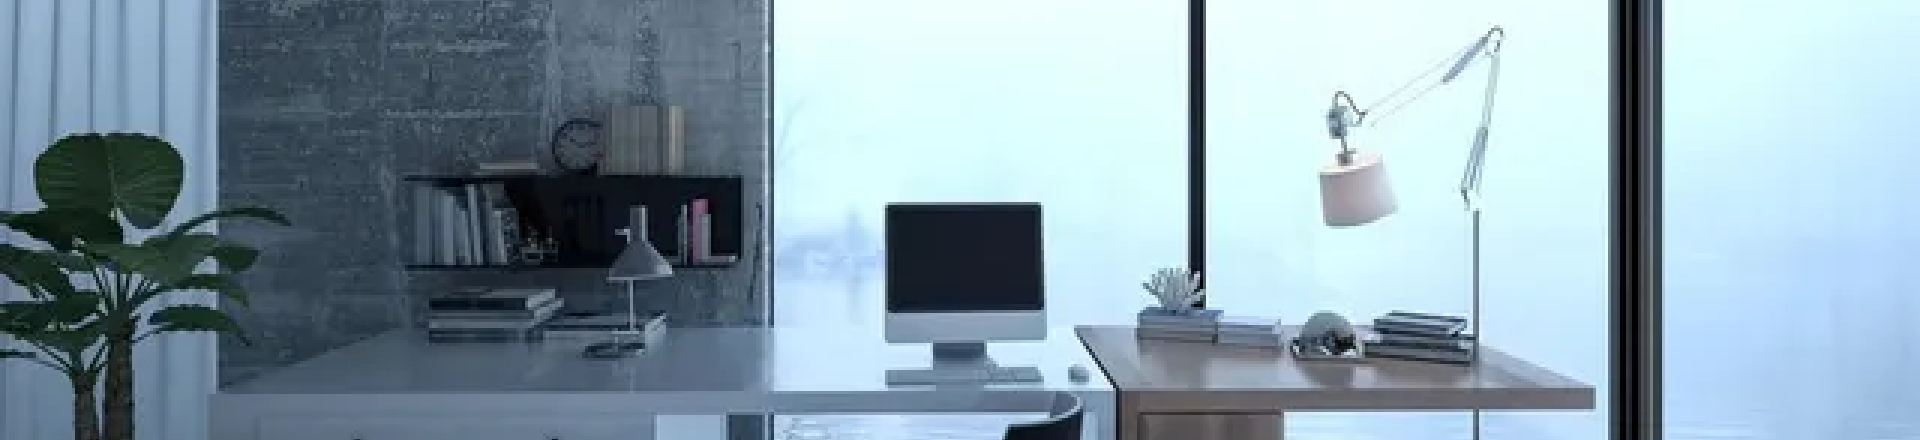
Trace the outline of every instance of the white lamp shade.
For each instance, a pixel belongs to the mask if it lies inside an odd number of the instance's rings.
[[[1325,167],[1320,172],[1320,188],[1325,224],[1331,227],[1347,227],[1365,225],[1392,214],[1397,207],[1382,160],[1377,154],[1355,154],[1351,162],[1343,165],[1336,162]]]

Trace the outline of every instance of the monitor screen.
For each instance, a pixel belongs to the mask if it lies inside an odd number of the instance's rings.
[[[1044,311],[1044,281],[1041,206],[1036,203],[964,204],[931,204],[892,204],[887,207],[885,218],[886,305],[888,313],[996,311]]]

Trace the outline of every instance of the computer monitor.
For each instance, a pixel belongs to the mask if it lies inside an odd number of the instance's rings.
[[[885,207],[885,339],[892,343],[932,343],[936,358],[948,359],[984,356],[986,341],[1040,340],[1046,337],[1044,262],[1041,206],[1036,203],[895,203]]]

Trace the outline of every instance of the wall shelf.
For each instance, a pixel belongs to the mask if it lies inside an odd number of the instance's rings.
[[[406,267],[410,270],[524,270],[608,267],[625,247],[620,231],[630,227],[630,207],[645,206],[647,239],[665,256],[688,254],[682,243],[684,232],[681,212],[695,200],[704,200],[708,210],[708,254],[740,256],[744,247],[746,202],[743,177],[711,175],[507,175],[419,175],[400,178],[422,193],[414,196],[412,255]],[[528,265],[509,263],[498,254],[484,249],[480,256],[445,256],[446,242],[464,243],[461,235],[448,240],[449,230],[479,230],[484,244],[506,241],[506,249],[520,249],[528,237],[550,238],[554,247],[547,263]],[[677,263],[675,267],[689,269],[725,269],[737,263],[729,262]],[[490,223],[484,217],[496,207],[509,207],[498,222]],[[477,229],[461,224],[471,212],[482,212]],[[490,236],[503,228],[511,238],[500,239]],[[467,249],[472,246],[460,243],[452,249]],[[453,204],[450,222],[447,204]]]

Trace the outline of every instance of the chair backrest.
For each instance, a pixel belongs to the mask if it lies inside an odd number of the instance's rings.
[[[1004,440],[1077,440],[1081,438],[1084,407],[1080,399],[1072,393],[1063,392],[1056,394],[1049,417],[1043,420],[1012,425],[1008,427],[1003,437]]]

